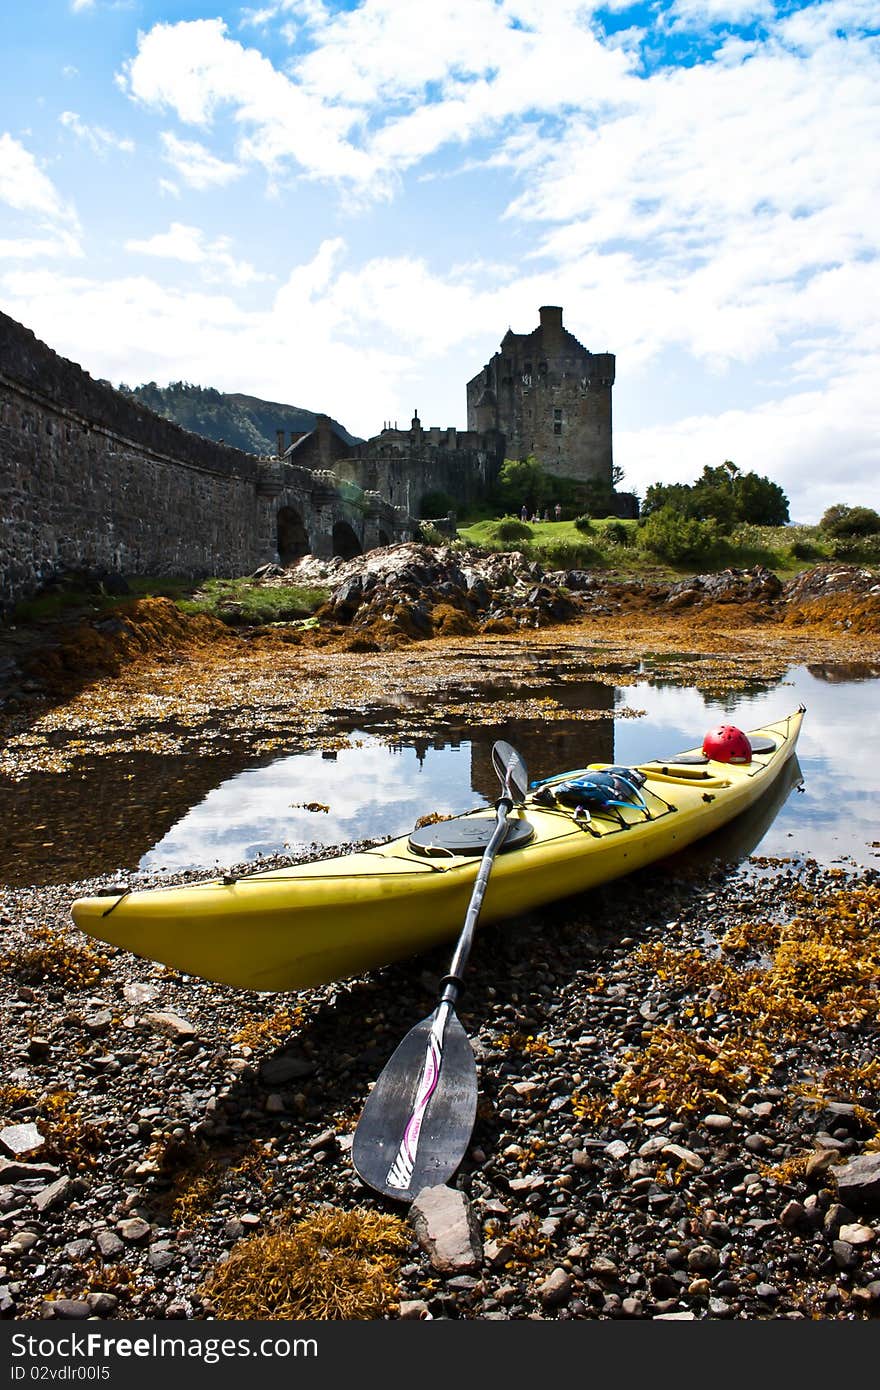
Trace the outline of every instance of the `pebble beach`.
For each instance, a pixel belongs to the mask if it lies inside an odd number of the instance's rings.
[[[0,1307],[7,1318],[199,1319],[257,1315],[213,1279],[235,1253],[265,1255],[274,1233],[298,1231],[319,1213],[387,1216],[388,1249],[381,1248],[382,1279],[348,1311],[327,1307],[322,1315],[422,1319],[871,1319],[880,1307],[880,1160],[876,1034],[878,878],[791,861],[755,870],[647,873],[478,935],[459,1012],[477,1056],[481,1100],[471,1146],[455,1181],[401,1208],[365,1189],[350,1164],[351,1133],[370,1086],[404,1033],[431,1010],[446,962],[443,952],[295,996],[245,993],[183,976],[120,951],[87,948],[67,928],[69,902],[96,883],[7,891],[3,905],[4,1158],[0,1159]],[[749,998],[757,962],[778,975],[775,993]],[[794,942],[827,941],[824,964],[814,952],[792,967]],[[270,1318],[272,1293],[251,1269],[249,1286]],[[823,985],[811,1000],[801,984],[810,969]]]

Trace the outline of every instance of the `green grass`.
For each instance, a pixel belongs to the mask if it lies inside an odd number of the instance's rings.
[[[612,570],[618,573],[667,578],[731,567],[745,569],[761,564],[786,579],[811,566],[833,558],[843,558],[831,539],[824,536],[816,526],[794,525],[775,527],[741,525],[728,537],[722,538],[712,553],[693,563],[672,565],[638,545],[639,522],[612,518],[593,519],[589,533],[580,532],[572,521],[528,523],[529,538],[503,543],[493,534],[498,518],[483,520],[460,529],[458,535],[464,542],[495,551],[519,550],[548,569],[591,568]],[[613,544],[606,534],[608,526],[624,527],[628,544]]]
[[[127,576],[128,594],[108,594],[96,586],[73,583],[48,590],[18,604],[9,618],[11,624],[46,623],[80,615],[92,617],[110,611],[138,599],[165,596],[187,614],[207,614],[228,623],[245,625],[308,619],[327,598],[329,589],[314,587],[263,587],[250,578],[213,578],[202,581],[179,577]]]
[[[530,545],[544,546],[552,544],[580,545],[594,536],[599,540],[610,522],[617,522],[616,517],[592,521],[593,530],[587,537],[576,528],[573,520],[556,522],[525,523],[531,533]],[[459,536],[469,543],[496,547],[491,533],[499,518],[495,517],[459,529]],[[637,529],[638,522],[626,520],[618,523],[624,526],[632,539]],[[518,548],[514,545],[507,548]]]
[[[16,623],[49,622],[61,619],[79,610],[94,614],[108,611],[134,599],[160,596],[169,598],[176,602],[193,592],[195,581],[178,577],[156,577],[131,576],[126,578],[128,592],[123,594],[107,593],[99,585],[79,582],[63,583],[18,603],[13,610],[9,622]]]
[[[264,587],[245,577],[237,579],[212,578],[204,581],[192,596],[178,600],[178,605],[186,614],[205,613],[229,623],[238,624],[258,624],[306,619],[327,599],[329,591],[325,588],[292,586]]]

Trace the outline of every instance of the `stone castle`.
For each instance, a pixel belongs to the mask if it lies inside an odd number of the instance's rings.
[[[505,335],[499,351],[467,387],[468,429],[424,427],[416,413],[405,430],[389,424],[368,441],[345,439],[326,415],[318,415],[315,428],[288,441],[279,436],[275,456],[262,458],[198,436],[162,418],[60,356],[19,323],[0,312],[0,612],[60,574],[81,569],[194,577],[248,573],[273,559],[287,565],[306,553],[349,557],[369,548],[417,537],[426,501],[444,495],[463,508],[488,494],[505,458],[535,455],[550,474],[612,483],[611,400],[615,357],[590,353],[562,326],[562,309],[544,306],[534,333]]]
[[[586,481],[594,480],[612,487],[612,389],[615,377],[615,356],[609,353],[591,354],[562,324],[562,307],[542,306],[538,328],[527,334],[516,334],[509,328],[496,354],[467,385],[467,417],[469,431],[498,431],[505,437],[505,457],[519,459],[533,455],[548,474]]]

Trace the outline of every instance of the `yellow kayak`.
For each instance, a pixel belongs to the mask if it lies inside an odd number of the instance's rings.
[[[239,877],[225,876],[179,886],[81,898],[71,905],[76,926],[97,939],[202,978],[259,991],[288,991],[345,978],[436,946],[460,933],[486,841],[495,823],[495,811],[485,808],[429,825],[367,851]],[[770,790],[794,752],[804,709],[748,734],[752,754],[747,762],[731,763],[704,758],[700,749],[640,765],[637,803],[595,809],[554,803],[555,791],[576,774],[549,779],[509,813],[510,831],[493,866],[482,909],[482,922],[501,920],[618,878],[684,848],[735,818]],[[600,772],[609,765],[593,764],[579,773]]]

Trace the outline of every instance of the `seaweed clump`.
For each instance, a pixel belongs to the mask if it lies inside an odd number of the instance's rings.
[[[661,978],[692,993],[703,988],[705,995],[688,1012],[708,1020],[722,1009],[738,1015],[773,1038],[795,1038],[804,1026],[815,1023],[837,1028],[858,1027],[880,1021],[880,883],[846,887],[828,895],[819,904],[805,899],[806,910],[786,922],[744,922],[729,930],[721,941],[721,949],[727,956],[747,955],[763,957],[763,963],[743,969],[708,957],[700,950],[674,951],[657,942],[640,949],[638,959]]]
[[[227,1260],[213,1271],[198,1292],[217,1317],[236,1320],[369,1320],[386,1315],[397,1301],[400,1258],[410,1239],[400,1218],[358,1209],[347,1212],[323,1208],[290,1227],[283,1226],[237,1244]]]
[[[652,1030],[643,1051],[626,1053],[627,1070],[613,1088],[614,1096],[621,1102],[664,1106],[678,1116],[702,1115],[712,1108],[721,1108],[738,1099],[756,1079],[766,1079],[772,1068],[772,1056],[762,1042],[742,1034],[731,1034],[722,1041],[666,1026]]]
[[[265,1044],[278,1046],[288,1038],[302,1023],[304,1015],[302,1007],[297,1005],[292,1009],[280,1009],[266,1018],[249,1020],[232,1038],[234,1044],[255,1049]]]
[[[49,1091],[41,1095],[28,1088],[12,1084],[0,1085],[0,1116],[12,1123],[19,1123],[26,1115],[34,1120],[44,1141],[40,1149],[40,1159],[63,1162],[78,1168],[90,1168],[95,1165],[97,1153],[101,1146],[102,1136],[99,1128],[83,1118],[72,1106],[76,1098],[72,1092],[64,1090]]]
[[[88,944],[74,944],[63,934],[45,925],[34,929],[32,933],[32,944],[11,949],[0,956],[0,967],[23,983],[60,985],[70,989],[92,987],[106,974],[110,963],[108,957]]]

